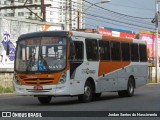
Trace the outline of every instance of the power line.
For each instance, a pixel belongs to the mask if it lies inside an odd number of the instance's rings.
[[[101,10],[103,10],[107,12],[105,13],[115,18],[108,18],[101,15],[94,14],[90,13],[84,13],[82,10],[82,12],[75,9],[74,9],[70,11],[80,12],[81,14],[85,14],[93,17],[105,20],[113,22],[116,22],[111,24],[116,24],[119,26],[121,26],[117,24],[122,24],[133,27],[141,28],[150,29],[154,29],[151,27],[151,23],[150,25],[148,21],[148,24],[146,20],[150,20],[152,18],[146,18],[131,16],[120,13],[113,11],[107,9],[99,6],[97,5],[93,5],[96,7]],[[85,8],[87,6],[84,4],[80,4],[82,3],[76,2],[71,0],[71,2],[77,3],[77,7],[79,3],[79,5],[84,5]],[[87,1],[88,0],[84,0],[84,2],[85,2],[92,5],[92,3]],[[56,9],[60,9],[62,8],[58,8]],[[67,9],[62,9],[65,10]],[[89,7],[88,5],[87,7]],[[86,22],[85,24],[87,24]],[[131,22],[133,23],[130,23]],[[143,26],[144,25],[146,26]]]
[[[117,19],[106,18],[106,17],[94,14],[87,13],[85,14],[93,17],[102,19],[112,21],[113,22],[113,21],[117,23],[120,23],[116,25],[123,24],[125,24],[131,26],[138,27],[139,28],[143,28],[151,30],[153,30],[153,28],[152,27],[142,26],[142,24],[140,25],[134,22],[135,23],[129,23],[125,21],[115,20]],[[84,14],[84,12],[81,12],[77,10],[76,9],[72,9],[71,11],[80,12],[82,14]],[[56,9],[60,9],[62,8],[58,8]],[[75,20],[77,18],[76,16]],[[115,23],[111,23],[114,24],[115,24]],[[137,21],[136,20],[136,22],[137,22]],[[146,24],[147,24],[147,23],[146,22]],[[131,27],[130,26],[130,28],[131,28]]]
[[[96,21],[100,21],[106,24],[109,24],[110,26],[110,24],[118,26],[121,26],[127,28],[136,29],[141,28],[142,29],[143,28],[144,30],[144,27],[139,27],[127,25],[123,25],[120,23],[113,23],[112,21],[108,21],[102,20],[98,18],[96,19],[88,17],[86,18],[92,20]],[[153,31],[153,29],[149,29],[147,30]]]
[[[109,18],[107,18],[103,16],[92,14],[86,13],[86,15],[92,16],[98,18],[102,18],[103,19],[112,21],[125,24],[132,25],[139,27],[142,27],[141,25],[128,23],[123,21],[113,19]],[[143,27],[148,29],[153,29],[150,27],[143,26]],[[82,13],[83,14],[85,13],[78,11],[76,11]],[[73,9],[71,9],[75,11],[77,10]]]
[[[102,12],[101,16],[102,14],[109,17],[114,17],[114,19],[119,19],[126,20],[132,22],[137,22],[141,24],[147,25],[148,27],[148,25],[152,26],[151,22],[149,20],[149,22],[145,20],[132,19],[125,17],[121,16],[117,16],[119,17],[117,18],[118,17],[113,14],[103,14]],[[95,9],[94,11],[92,10],[95,14],[97,11]],[[91,14],[92,14],[92,13],[91,12]]]
[[[146,18],[133,16],[124,14],[110,10],[95,4],[94,6],[95,6],[102,9],[112,13],[120,15],[126,17],[134,18],[143,19],[154,19],[152,18]],[[90,4],[91,4],[93,3],[86,1],[88,0],[83,0],[86,2]]]

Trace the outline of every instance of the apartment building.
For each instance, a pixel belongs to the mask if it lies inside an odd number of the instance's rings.
[[[41,5],[42,1],[44,1],[44,4],[49,4],[52,6],[46,8],[45,15],[46,13],[46,18],[45,18],[47,22],[60,23],[65,25],[67,20],[67,23],[70,19],[71,21],[71,26],[73,30],[77,29],[77,27],[82,28],[82,27],[84,23],[84,15],[82,14],[83,12],[83,0],[1,0],[0,3],[0,7],[9,6],[13,6],[24,5],[26,2],[26,5]],[[29,7],[31,8],[15,9],[4,9],[0,11],[0,16],[10,17],[23,18],[36,20],[40,20],[39,17],[41,17],[42,19],[43,14],[41,8],[42,7]],[[70,18],[71,16],[71,19],[67,18],[67,14]]]

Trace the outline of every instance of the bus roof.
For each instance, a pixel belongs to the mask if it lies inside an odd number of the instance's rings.
[[[41,31],[39,32],[35,32],[24,34],[21,35],[18,39],[18,40],[25,39],[33,37],[41,37],[44,36],[42,37],[49,36],[54,36],[52,35],[57,36],[62,36],[67,37],[69,35],[69,31]]]
[[[21,35],[18,39],[18,40],[25,39],[33,37],[40,37],[44,36],[42,37],[49,36],[62,36],[67,37],[71,35],[78,37],[92,38],[97,39],[107,40],[112,41],[127,42],[132,43],[136,43],[145,44],[145,41],[137,39],[122,38],[118,37],[103,35],[102,35],[95,33],[88,33],[76,31],[70,31],[72,32],[68,31],[41,31],[39,32],[34,32]]]

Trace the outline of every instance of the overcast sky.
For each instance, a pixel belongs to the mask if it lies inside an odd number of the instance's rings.
[[[86,11],[86,28],[97,28],[97,26],[117,28],[127,30],[131,30],[137,32],[142,30],[149,31],[154,31],[155,27],[155,24],[151,23],[151,22],[155,15],[155,0],[111,0],[111,2],[100,4],[95,4],[101,7],[103,8],[101,8],[94,6],[93,6]],[[94,3],[101,1],[102,0],[85,0]],[[85,6],[90,6],[90,4],[85,2]]]

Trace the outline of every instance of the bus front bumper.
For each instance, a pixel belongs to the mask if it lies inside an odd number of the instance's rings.
[[[69,86],[63,85],[53,85],[37,86],[30,86],[18,85],[14,83],[15,91],[16,91],[16,95],[25,96],[46,96],[44,95],[49,96],[47,95],[52,96],[66,96],[68,95],[69,97],[70,93]]]

